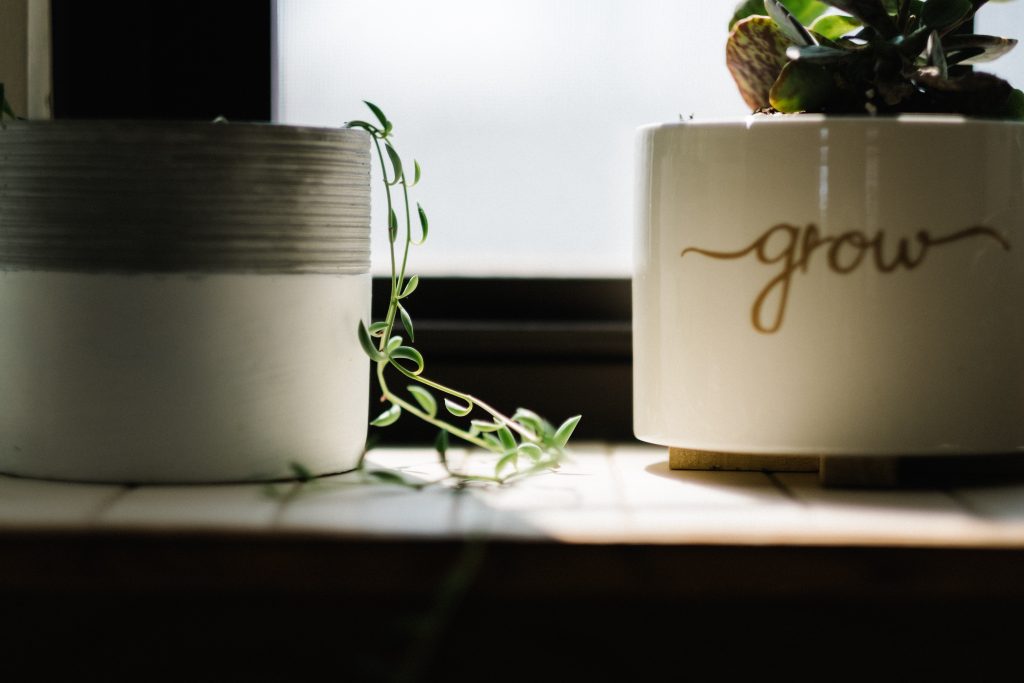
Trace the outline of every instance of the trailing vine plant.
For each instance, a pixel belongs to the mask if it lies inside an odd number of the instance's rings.
[[[417,229],[415,234],[410,190],[421,179],[421,166],[414,160],[411,171],[402,160],[394,144],[393,125],[380,108],[369,102],[365,102],[377,123],[358,120],[347,122],[346,127],[362,129],[370,134],[380,166],[386,201],[388,238],[390,257],[390,295],[385,318],[367,325],[361,321],[358,327],[358,337],[363,349],[374,364],[382,401],[388,407],[369,423],[375,427],[387,427],[407,413],[439,429],[435,445],[446,474],[460,486],[474,481],[500,484],[557,467],[564,458],[566,445],[582,416],[577,415],[566,420],[556,427],[531,410],[519,408],[509,417],[473,395],[446,386],[425,376],[423,355],[413,346],[416,332],[406,303],[419,285],[419,276],[408,274],[409,250],[426,242],[429,226],[427,215],[419,202],[415,206]],[[452,467],[447,456],[450,436],[498,456],[492,475],[472,474]],[[402,394],[391,385],[389,375],[411,382]],[[390,478],[386,472],[373,472],[380,478]],[[409,340],[396,333],[400,329]]]

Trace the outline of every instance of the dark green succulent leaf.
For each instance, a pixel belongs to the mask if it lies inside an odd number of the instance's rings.
[[[842,15],[827,15],[819,18],[810,26],[810,30],[814,33],[830,40],[836,40],[853,32],[861,28],[864,25],[859,20],[853,17]]]
[[[411,385],[406,388],[424,411],[432,418],[436,416],[438,407],[436,400],[429,390],[419,385]]]
[[[406,283],[399,297],[401,300],[411,295],[417,288],[419,284],[419,278],[417,275],[413,275]]]
[[[971,0],[926,0],[922,9],[921,19],[924,27],[939,30],[955,25],[966,17],[975,9]]]
[[[743,0],[738,4],[730,21],[728,26],[730,33],[737,23],[746,18],[752,16],[767,16],[763,0]]]
[[[402,324],[405,330],[409,334],[410,341],[415,342],[414,329],[411,317],[403,305],[399,303],[397,306]]]
[[[502,424],[497,431],[497,435],[503,447],[507,450],[515,450],[517,446],[516,438],[515,437],[507,425]]]
[[[563,422],[556,431],[552,438],[552,444],[558,448],[564,448],[581,419],[582,415],[576,415]]]
[[[413,369],[402,365],[407,370],[415,375],[422,373],[424,366],[424,360],[420,352],[413,348],[408,346],[400,346],[388,352],[390,359],[397,364],[402,364],[398,361],[411,361],[414,365]]]
[[[444,404],[449,413],[458,417],[465,417],[473,410],[473,404],[471,403],[464,405],[457,403],[449,398],[444,398]]]
[[[920,56],[926,49],[928,40],[932,31],[925,26],[906,35],[897,36],[889,42],[907,59],[913,60]]]
[[[412,183],[412,187],[418,184],[421,178],[422,170],[421,172],[421,167],[418,161],[414,159],[414,178]]]
[[[994,60],[1010,52],[1017,44],[1019,40],[985,35],[965,34],[949,34],[943,38],[943,45],[946,51],[948,63],[975,64]]]
[[[776,24],[789,41],[795,45],[802,46],[815,45],[816,41],[803,24],[794,17],[779,0],[764,0],[764,4],[769,16],[774,20]]]
[[[417,202],[417,212],[421,229],[421,237],[413,242],[416,244],[423,244],[427,238],[429,229],[429,224],[426,213],[420,204]]]
[[[872,27],[883,37],[887,39],[896,36],[899,32],[894,19],[889,14],[882,0],[824,0],[830,5],[841,11],[858,19],[868,26]]]
[[[372,337],[382,337],[388,326],[386,322],[382,321],[378,321],[373,323],[369,327],[369,332]]]
[[[828,11],[829,7],[826,3],[820,0],[781,0],[788,10],[802,25],[808,26],[816,19],[823,14]]]
[[[385,143],[385,149],[392,165],[393,171],[393,179],[389,184],[394,185],[400,182],[404,176],[404,172],[402,162],[396,150],[389,143]]]
[[[1024,120],[1024,93],[1019,89],[1014,89],[1008,98],[1003,115],[1006,118],[1018,120]]]
[[[790,46],[787,51],[787,56],[794,61],[804,61],[809,63],[822,64],[836,63],[850,58],[852,54],[848,51],[819,45],[801,46]]]
[[[948,68],[942,43],[938,30],[933,30],[930,34],[925,50],[926,62],[927,66],[933,67],[941,78],[948,78]]]
[[[933,66],[919,70],[914,76],[914,81],[922,93],[915,103],[917,111],[952,112],[968,116],[1003,117],[1013,96],[1013,88],[1004,80],[992,74],[981,72],[970,72],[954,78],[942,78]]]
[[[788,61],[786,50],[790,43],[772,19],[766,16],[750,16],[737,23],[730,35],[726,47],[726,63],[746,104],[754,111],[770,105],[770,90]]]
[[[396,422],[401,415],[402,411],[400,405],[394,404],[371,421],[370,425],[378,427],[386,427]]]
[[[361,346],[370,359],[376,362],[382,362],[387,360],[387,356],[376,347],[364,323],[360,320],[358,328],[358,338]]]
[[[770,97],[771,105],[782,113],[817,112],[822,111],[826,104],[833,98],[835,86],[832,74],[826,67],[804,61],[795,61],[787,64],[771,90]]]

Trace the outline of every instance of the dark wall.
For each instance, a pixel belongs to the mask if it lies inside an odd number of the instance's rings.
[[[271,111],[271,0],[204,0],[189,2],[161,3],[120,0],[93,2],[78,0],[52,0],[54,113],[57,118],[132,118],[209,120],[221,115],[231,120],[270,120]]]

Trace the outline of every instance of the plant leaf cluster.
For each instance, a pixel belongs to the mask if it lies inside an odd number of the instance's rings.
[[[993,60],[1014,48],[1017,40],[962,32],[987,0],[745,0],[735,10],[726,47],[726,62],[746,103],[755,111],[789,113],[808,112],[838,114],[949,113],[973,116],[1024,119],[1024,93],[992,74],[975,71],[972,65]]]
[[[424,208],[416,203],[414,222],[409,192],[420,180],[422,173],[419,163],[414,161],[411,167],[403,161],[395,146],[393,124],[378,106],[365,102],[373,117],[372,121],[349,121],[345,127],[362,129],[371,136],[380,165],[386,199],[391,272],[390,296],[385,319],[367,324],[360,322],[357,333],[361,346],[373,363],[385,409],[369,423],[377,427],[387,427],[407,413],[436,427],[439,431],[435,446],[447,473],[459,482],[482,481],[502,484],[510,480],[557,467],[564,457],[566,445],[580,419],[578,415],[569,418],[556,427],[532,411],[520,407],[509,417],[476,397],[441,384],[423,375],[426,361],[414,345],[415,331],[407,300],[417,291],[420,281],[417,275],[407,275],[410,248],[423,244],[429,235],[429,222]],[[498,459],[492,476],[472,475],[450,469],[447,455],[449,435],[497,455]],[[408,382],[404,392],[391,388],[388,375],[396,375]]]

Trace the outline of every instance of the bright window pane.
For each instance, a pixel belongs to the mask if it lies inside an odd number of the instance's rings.
[[[377,102],[396,123],[399,149],[421,161],[425,176],[417,194],[431,218],[431,239],[415,255],[416,272],[427,274],[593,276],[627,276],[631,269],[633,134],[638,125],[693,115],[703,118],[744,115],[744,107],[722,62],[731,2],[686,0],[393,0],[378,2],[278,0],[278,120],[288,123],[335,126],[346,120],[369,116],[359,100]],[[382,197],[375,197],[375,269],[385,271]]]

